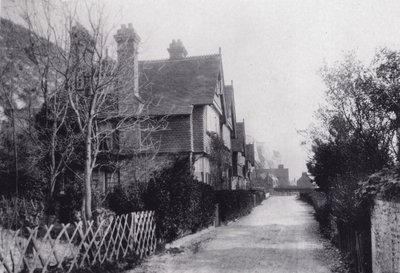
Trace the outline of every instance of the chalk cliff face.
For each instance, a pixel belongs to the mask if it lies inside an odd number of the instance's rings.
[[[40,91],[40,80],[38,70],[37,61],[32,53],[32,43],[30,39],[30,34],[29,30],[8,20],[1,18],[0,25],[0,121],[7,120],[7,112],[10,107],[14,107],[17,111],[19,115],[24,115],[30,112],[38,110],[43,102],[43,97]]]

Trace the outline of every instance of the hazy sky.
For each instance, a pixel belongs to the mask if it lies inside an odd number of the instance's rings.
[[[394,49],[400,49],[400,1],[354,1],[314,0],[288,1],[278,0],[274,1],[200,0],[115,0],[107,2],[109,14],[119,14],[110,18],[116,24],[131,22],[143,41],[139,59],[168,58],[167,48],[172,39],[181,38],[190,56],[217,53],[220,46],[222,50],[225,78],[226,83],[234,82],[237,116],[238,120],[245,118],[247,133],[266,145],[271,150],[279,150],[284,164],[289,167],[291,179],[300,177],[302,171],[306,171],[307,150],[300,145],[302,139],[295,130],[307,128],[313,120],[313,114],[322,100],[324,87],[318,74],[318,70],[325,62],[331,64],[342,58],[344,52],[355,50],[362,60],[369,60],[377,47],[388,46]]]
[[[121,22],[131,22],[144,41],[141,53],[141,59],[164,58],[168,57],[166,49],[172,39],[181,38],[190,56],[217,53],[220,46],[222,50],[225,78],[226,82],[234,81],[236,108],[238,120],[245,118],[247,132],[258,141],[264,142],[270,150],[279,150],[282,156],[282,162],[289,167],[291,179],[299,177],[306,168],[307,150],[300,145],[302,139],[295,130],[307,128],[313,120],[313,114],[322,100],[324,87],[317,70],[325,63],[331,64],[342,58],[344,52],[354,49],[363,60],[369,59],[374,53],[376,48],[384,45],[400,50],[400,1],[303,1],[242,1],[156,0],[123,0],[114,2],[124,10]]]

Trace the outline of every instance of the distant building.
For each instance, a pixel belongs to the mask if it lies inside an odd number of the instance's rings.
[[[251,174],[251,180],[252,188],[255,189],[262,189],[267,192],[271,191],[273,188],[278,186],[279,182],[277,178],[273,175],[269,173],[267,169],[255,169]]]
[[[281,164],[277,166],[279,167],[278,168],[268,169],[266,169],[267,172],[277,178],[279,182],[279,186],[288,186],[290,185],[289,178],[289,170],[288,168],[284,168],[284,166],[285,165]]]
[[[303,172],[301,177],[297,180],[297,187],[302,188],[315,188],[315,187],[312,183],[312,181],[310,177],[308,176],[306,172]]]
[[[248,168],[246,160],[246,140],[245,125],[244,121],[242,122],[236,122],[236,138],[232,139],[232,162],[233,168],[232,185],[232,189],[246,189],[248,182],[247,178]]]

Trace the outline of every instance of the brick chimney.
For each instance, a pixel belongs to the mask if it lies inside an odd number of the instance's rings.
[[[123,76],[124,85],[123,88],[128,90],[125,92],[132,92],[135,96],[139,96],[139,85],[138,81],[139,77],[138,64],[138,46],[140,42],[140,37],[133,28],[130,22],[127,27],[124,23],[114,36],[115,41],[117,42],[117,46],[118,64],[120,65]]]
[[[179,38],[177,41],[173,39],[169,46],[168,51],[170,56],[169,59],[172,60],[182,59],[187,56],[187,52],[181,40]]]
[[[91,63],[94,51],[95,46],[95,42],[93,37],[92,37],[87,29],[78,23],[72,27],[70,33],[70,52],[72,56],[73,67],[80,67],[80,69],[85,69],[87,65]]]

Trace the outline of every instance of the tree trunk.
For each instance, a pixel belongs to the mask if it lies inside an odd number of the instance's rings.
[[[15,181],[15,188],[16,196],[20,195],[19,194],[19,187],[18,182],[19,184],[18,167],[18,161],[17,146],[15,122],[15,116],[14,109],[11,109],[12,121],[12,125],[13,143],[13,147],[14,163]]]
[[[85,198],[84,202],[85,206],[85,211],[86,219],[88,220],[92,219],[91,201],[92,197],[91,185],[92,163],[92,148],[91,137],[92,121],[93,120],[89,119],[85,139],[85,168],[84,172],[85,188]]]
[[[397,111],[396,114],[396,123],[397,131],[396,129],[397,139],[397,149],[396,153],[397,151],[396,157],[398,164],[400,161],[400,112]]]
[[[50,176],[49,195],[51,201],[52,196],[53,197],[56,180],[56,160],[55,156],[56,150],[56,128],[57,126],[56,121],[53,121],[52,128],[51,145],[51,152],[50,150],[51,156]]]

